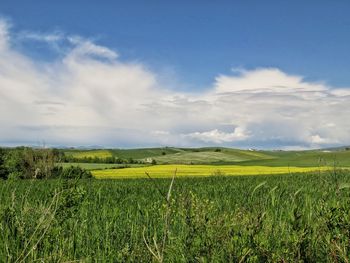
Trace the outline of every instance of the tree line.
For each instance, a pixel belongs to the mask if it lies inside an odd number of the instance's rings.
[[[68,154],[64,154],[64,152],[60,151],[58,151],[60,162],[71,163],[98,163],[119,164],[142,164],[146,163],[140,160],[136,160],[130,157],[129,158],[111,157],[113,156],[103,158],[99,157],[81,157],[77,158],[73,156]]]
[[[28,147],[20,147],[16,148],[0,148],[0,179],[39,179],[62,178],[87,178],[91,177],[91,173],[88,171],[79,167],[73,167],[63,168],[56,163],[61,162],[62,153],[56,149],[45,149],[47,148],[36,149]]]

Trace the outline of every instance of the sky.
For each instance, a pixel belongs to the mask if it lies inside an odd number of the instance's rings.
[[[268,149],[306,149],[350,145],[350,75],[347,70],[350,66],[350,28],[350,1],[110,1],[34,1],[1,0],[0,5],[0,145],[12,145],[93,146],[126,148],[134,147],[179,146],[184,147],[217,146]]]

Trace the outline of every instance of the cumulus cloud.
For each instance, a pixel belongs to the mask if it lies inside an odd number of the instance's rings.
[[[160,82],[161,76],[147,69],[144,64],[132,62],[121,62],[116,51],[79,36],[68,36],[62,33],[42,34],[27,31],[25,39],[38,41],[53,42],[63,46],[64,54],[49,62],[40,62],[15,49],[11,44],[14,40],[7,22],[0,19],[0,143],[33,144],[44,141],[48,144],[57,145],[95,145],[123,147],[169,145],[188,146],[213,145],[221,145],[245,147],[292,148],[306,148],[345,144],[349,144],[350,124],[348,117],[350,113],[350,88],[335,89],[322,82],[317,83],[307,82],[300,76],[293,76],[275,68],[264,68],[252,70],[241,70],[230,75],[219,75],[214,81],[213,85],[204,91],[195,93],[177,92]]]
[[[8,34],[10,26],[8,22],[6,20],[2,19],[0,19],[0,50],[6,49],[9,41],[9,34]]]
[[[244,140],[248,138],[249,137],[241,127],[237,127],[233,132],[229,133],[220,131],[216,129],[210,131],[202,132],[196,132],[188,134],[186,134],[182,137],[186,137],[192,139],[197,139],[197,140],[209,143],[215,143],[220,144],[226,142],[231,142]]]

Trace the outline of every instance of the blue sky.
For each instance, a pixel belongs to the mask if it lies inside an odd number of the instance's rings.
[[[237,147],[279,148],[300,149],[350,144],[349,106],[350,66],[350,28],[350,1],[85,1],[30,1],[2,0],[0,4],[0,47],[2,63],[0,67],[0,101],[8,116],[0,113],[0,144],[34,144],[42,140],[53,145],[97,145],[119,147],[158,146],[166,145],[185,146],[219,145]]]
[[[0,13],[14,21],[15,28],[44,32],[59,30],[73,34],[96,38],[100,44],[116,49],[121,55],[121,59],[142,61],[150,67],[163,70],[170,74],[175,74],[187,88],[198,88],[207,86],[213,82],[213,78],[219,73],[227,73],[233,68],[277,67],[284,71],[305,76],[308,80],[324,80],[335,86],[348,86],[350,79],[347,69],[350,68],[350,53],[348,49],[350,42],[350,1],[344,1],[173,1],[36,1],[2,0],[0,4]],[[42,50],[35,50],[42,55]]]

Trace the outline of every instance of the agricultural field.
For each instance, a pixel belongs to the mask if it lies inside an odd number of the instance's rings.
[[[92,170],[111,169],[118,169],[132,167],[143,167],[146,165],[142,164],[143,165],[137,164],[117,164],[99,163],[59,163],[58,166],[63,166],[61,167],[65,168],[73,166],[77,166],[87,170]]]
[[[171,179],[101,180],[0,180],[0,261],[5,262],[217,262],[348,262],[350,255],[349,247],[350,203],[350,173],[344,170],[334,170],[330,172],[298,174],[222,177],[218,176],[187,178],[176,178],[171,187]]]
[[[71,163],[53,163],[46,156],[61,156],[59,152],[48,149],[27,149],[7,150],[1,159],[3,172],[12,172],[6,180],[0,180],[0,262],[220,262],[347,262],[350,257],[349,243],[350,239],[350,186],[349,151],[344,150],[326,151],[301,151],[295,152],[242,150],[223,148],[204,148],[196,149],[174,148],[149,149],[77,151],[82,158],[103,158],[108,155],[117,158],[151,158],[160,164],[135,163],[115,164],[79,162]],[[51,178],[41,174],[42,180],[35,179],[41,166],[52,169]],[[14,177],[24,172],[24,177]]]
[[[327,167],[293,167],[283,166],[279,167],[257,166],[222,165],[218,166],[212,165],[154,165],[154,166],[131,168],[117,169],[109,169],[92,171],[93,176],[99,179],[137,178],[145,178],[147,177],[146,173],[155,178],[171,178],[176,170],[176,177],[192,177],[215,176],[228,176],[251,175],[257,175],[297,173],[315,172],[325,171],[333,168]]]
[[[346,149],[319,150],[307,151],[271,151],[243,150],[227,148],[176,148],[167,147],[163,148],[128,149],[98,150],[91,150],[75,152],[76,156],[80,156],[84,157],[89,156],[93,158],[101,156],[112,156],[115,158],[132,158],[139,161],[144,164],[109,164],[79,163],[61,164],[65,167],[71,165],[79,166],[92,171],[92,174],[98,179],[143,178],[147,177],[146,172],[157,178],[171,177],[176,168],[178,177],[188,176],[191,177],[219,175],[249,175],[280,174],[321,171],[330,169],[333,167],[350,167],[350,151]],[[152,166],[143,161],[148,159],[153,160],[159,165]]]
[[[257,152],[253,152],[240,150],[226,149],[221,149],[219,152],[215,149],[201,149],[201,151],[185,151],[172,154],[165,155],[153,157],[158,163],[165,164],[171,164],[175,163],[180,164],[194,164],[217,163],[230,163],[247,161],[254,160],[267,159],[272,158],[268,155]]]
[[[131,158],[142,162],[150,158],[155,160],[159,164],[213,164],[217,165],[226,164],[236,164],[248,166],[254,165],[263,166],[291,166],[304,167],[333,166],[333,165],[350,167],[350,150],[347,148],[324,150],[300,151],[271,151],[249,150],[245,150],[217,147],[195,148],[180,148],[164,147],[162,148],[126,149],[83,150],[62,150],[65,154],[79,159],[88,158],[104,158],[111,157],[125,159]]]
[[[64,153],[68,156],[70,156],[78,159],[89,158],[106,158],[114,156],[112,154],[109,150],[86,150],[82,151],[78,150],[71,150],[69,151],[65,151]]]
[[[262,160],[252,160],[240,163],[242,165],[246,165],[248,166],[253,165],[276,166],[286,165],[303,167],[316,166],[338,166],[350,167],[350,150],[335,150],[331,151],[323,150],[315,150],[311,151],[271,151],[265,153],[268,154],[273,158]]]
[[[131,158],[141,160],[145,158],[160,156],[165,153],[166,154],[172,154],[180,152],[183,152],[183,150],[176,148],[164,147],[166,148],[149,148],[127,149],[102,149],[82,150],[76,149],[62,150],[66,155],[81,159],[86,158],[106,158],[110,157],[121,158],[126,158],[124,159]]]

